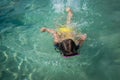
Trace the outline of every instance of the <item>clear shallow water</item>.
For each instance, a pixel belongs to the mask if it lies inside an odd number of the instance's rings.
[[[56,0],[28,0],[1,0],[0,3],[0,80],[68,80],[66,79],[73,80],[119,80],[120,70],[120,34],[119,29],[120,23],[120,11],[119,6],[120,8],[120,0],[103,0],[105,1],[97,0],[91,0],[93,1],[85,0]],[[45,26],[49,28],[55,28],[55,24],[64,24],[66,19],[66,13],[64,10],[66,6],[70,6],[74,12],[74,18],[73,22],[75,23],[77,28],[80,32],[88,34],[88,38],[84,45],[80,50],[81,55],[69,58],[63,58],[60,54],[55,52],[54,49],[52,39],[50,35],[46,33],[42,34],[39,30],[41,27]]]

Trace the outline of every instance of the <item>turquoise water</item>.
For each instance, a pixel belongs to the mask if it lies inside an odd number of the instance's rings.
[[[1,0],[0,3],[0,80],[119,80],[120,78],[120,22],[120,0]],[[83,47],[80,50],[80,55],[69,58],[64,58],[58,53],[54,50],[53,41],[52,37],[47,33],[41,33],[39,29],[44,26],[51,28],[56,28],[56,25],[65,23],[67,14],[65,11],[65,6],[69,6],[73,9],[74,13],[73,23],[75,24],[78,31],[83,33],[87,33],[88,35],[87,41],[85,42]]]

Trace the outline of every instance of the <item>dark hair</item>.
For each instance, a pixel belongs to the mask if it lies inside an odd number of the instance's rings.
[[[73,55],[77,54],[77,48],[75,42],[71,39],[65,39],[67,40],[63,40],[59,46],[60,49],[62,54],[65,56]]]

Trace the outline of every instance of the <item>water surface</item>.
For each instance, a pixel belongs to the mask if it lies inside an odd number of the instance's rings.
[[[120,78],[120,37],[120,31],[119,33],[120,27],[120,4],[120,0],[103,0],[105,1],[98,0],[68,0],[1,0],[0,3],[0,80],[119,80]],[[65,24],[66,20],[67,13],[65,11],[66,6],[70,6],[73,9],[74,13],[73,23],[75,24],[78,31],[84,33],[88,34],[87,40],[84,45],[80,50],[80,55],[75,57],[67,58],[62,57],[61,55],[54,50],[53,41],[52,37],[47,33],[42,33],[38,30],[45,25],[48,28],[56,28],[56,25],[61,24]]]

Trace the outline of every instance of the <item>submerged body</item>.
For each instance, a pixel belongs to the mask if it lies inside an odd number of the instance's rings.
[[[59,28],[59,31],[51,30],[53,29],[43,28],[40,30],[43,32],[47,32],[52,34],[53,35],[55,48],[56,49],[64,56],[73,56],[78,54],[77,50],[81,47],[84,41],[86,40],[87,36],[86,34],[79,36],[79,39],[77,40],[76,41],[75,37],[80,34],[75,35],[73,30],[68,26],[67,25],[71,23],[71,21],[73,14],[71,9],[69,8],[66,9],[66,10],[68,13],[67,22],[65,26],[67,27],[63,27]]]

